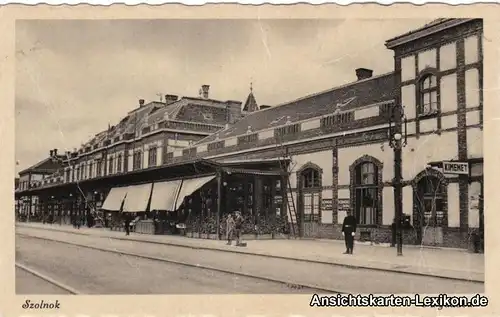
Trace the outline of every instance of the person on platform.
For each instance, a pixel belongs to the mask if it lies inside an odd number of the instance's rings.
[[[356,232],[357,224],[356,218],[352,215],[352,211],[349,210],[346,217],[344,219],[342,227],[342,235],[344,236],[346,247],[346,252],[343,253],[345,254],[353,254],[354,242],[354,237]]]
[[[226,219],[226,227],[227,241],[227,245],[231,245],[233,236],[235,229],[235,221],[232,215],[233,214],[228,214],[227,218]]]
[[[127,214],[129,213],[125,213],[124,218],[124,225],[125,227],[127,237],[129,234],[130,236],[130,227],[131,217]]]
[[[236,242],[236,246],[241,246],[241,233],[242,229],[243,221],[244,220],[240,212],[241,211],[236,211],[235,214],[236,216],[234,221],[235,223],[235,228]]]

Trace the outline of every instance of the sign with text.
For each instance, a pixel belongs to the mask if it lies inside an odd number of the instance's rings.
[[[347,213],[350,209],[350,199],[338,199],[338,213]]]
[[[322,199],[322,205],[321,209],[323,210],[327,210],[329,211],[333,210],[333,200],[331,199]]]
[[[465,162],[443,162],[443,173],[448,174],[454,174],[469,175],[469,164]]]

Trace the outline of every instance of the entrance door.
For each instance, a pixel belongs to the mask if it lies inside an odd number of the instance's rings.
[[[316,237],[318,232],[319,226],[319,218],[320,210],[319,206],[320,202],[319,192],[310,192],[302,194],[302,209],[304,213],[304,220],[303,227],[304,237]]]
[[[417,232],[419,242],[423,245],[439,245],[443,243],[443,231],[442,229],[444,217],[444,194],[445,187],[437,177],[433,176],[427,176],[422,178],[417,185],[417,201],[419,224],[420,229]]]

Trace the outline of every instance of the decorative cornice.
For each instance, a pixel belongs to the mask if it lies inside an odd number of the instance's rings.
[[[450,19],[438,24],[413,31],[391,39],[385,42],[385,46],[389,49],[394,49],[399,46],[406,43],[411,42],[430,35],[471,21],[475,19]]]

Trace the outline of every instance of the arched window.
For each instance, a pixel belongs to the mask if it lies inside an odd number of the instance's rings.
[[[321,185],[320,175],[319,171],[313,168],[307,168],[300,173],[301,177],[301,184],[303,189],[316,188],[320,187]]]
[[[445,194],[444,189],[446,188],[438,177],[431,175],[429,175],[422,178],[417,184],[418,198],[420,201],[422,209],[422,226],[428,226],[437,227],[442,226],[445,214],[444,207],[444,198]]]
[[[378,220],[379,206],[379,185],[378,168],[376,164],[370,161],[364,161],[356,165],[354,172],[355,172],[354,181],[354,208],[355,216],[359,224],[366,225],[376,225]]]
[[[438,92],[437,77],[432,74],[427,74],[420,79],[419,84],[419,97],[418,114],[421,116],[429,115],[437,112],[438,108]]]
[[[322,181],[321,179],[322,175],[321,168],[311,163],[308,163],[303,170],[299,171],[297,176],[300,177],[300,202],[299,209],[303,214],[305,223],[311,223],[320,221],[321,205],[320,207],[322,187]],[[312,228],[304,229],[306,231],[305,235],[313,234],[310,232]]]

